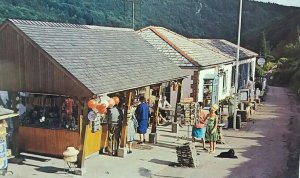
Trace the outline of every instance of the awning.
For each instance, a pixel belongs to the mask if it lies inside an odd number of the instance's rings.
[[[0,120],[3,120],[8,118],[12,118],[18,116],[19,114],[13,112],[15,111],[4,108],[1,108],[0,106]]]

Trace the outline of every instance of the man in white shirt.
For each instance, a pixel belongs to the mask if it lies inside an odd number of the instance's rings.
[[[167,101],[166,96],[163,96],[163,97],[159,102],[158,104],[160,115],[159,117],[164,121],[166,121],[166,117],[167,115],[165,109],[167,108],[171,108],[171,106],[169,102]]]

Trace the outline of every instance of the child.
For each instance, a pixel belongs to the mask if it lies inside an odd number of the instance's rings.
[[[198,118],[196,120],[195,124],[192,129],[192,133],[193,141],[194,143],[196,140],[196,138],[202,140],[203,149],[206,150],[205,145],[205,132],[206,128],[205,127],[206,119],[206,114],[204,110],[203,111],[204,104],[201,102],[199,102],[199,111]]]
[[[218,139],[217,125],[218,123],[218,117],[215,113],[218,109],[218,105],[215,104],[210,108],[209,113],[206,117],[207,122],[206,135],[205,135],[207,140],[209,141],[210,145],[210,149],[209,153],[215,153],[216,146],[216,142]]]

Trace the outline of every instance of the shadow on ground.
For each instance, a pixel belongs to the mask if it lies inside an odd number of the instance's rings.
[[[31,164],[26,163],[26,159],[29,159],[41,162],[46,162],[50,160],[51,159],[46,159],[38,157],[31,156],[25,155],[21,155],[20,157],[14,158],[9,159],[8,162],[10,164],[26,165],[27,166],[35,167],[35,170],[46,173],[52,173],[50,174],[57,173],[61,173],[66,171],[66,169],[57,167],[49,166],[42,166]]]
[[[169,164],[173,162],[157,159],[152,159],[148,161],[153,163],[165,165],[171,165]]]
[[[252,140],[256,140],[258,144],[254,146],[250,146],[243,149],[246,150],[241,153],[241,156],[247,158],[247,161],[242,163],[238,165],[234,168],[230,169],[230,173],[227,177],[238,177],[242,175],[246,177],[251,175],[257,177],[272,177],[277,178],[281,177],[290,178],[298,177],[296,171],[299,164],[298,162],[299,156],[294,156],[295,160],[290,154],[286,171],[284,168],[277,166],[281,163],[271,162],[274,160],[284,160],[284,158],[280,158],[276,149],[279,150],[283,148],[278,148],[278,141],[274,135],[278,129],[283,129],[286,125],[290,131],[295,130],[288,134],[284,134],[283,137],[282,142],[287,142],[286,148],[291,152],[291,145],[294,145],[294,149],[298,146],[299,149],[299,143],[294,143],[298,139],[297,138],[294,133],[298,131],[296,129],[300,127],[300,123],[299,118],[294,120],[288,117],[296,110],[289,106],[292,106],[294,105],[293,97],[286,96],[285,89],[281,88],[271,87],[271,95],[267,94],[266,104],[264,105],[268,105],[268,110],[261,110],[258,115],[266,115],[262,117],[267,117],[266,113],[275,113],[270,115],[268,120],[256,120],[252,127],[255,127],[257,122],[258,123],[263,126],[271,126],[267,132],[261,132],[261,137],[247,137],[225,136],[228,137],[233,137]],[[288,97],[288,100],[284,101],[280,101],[285,97]],[[270,145],[277,145],[272,149]],[[263,164],[262,160],[266,160]],[[283,135],[278,135],[279,138]]]

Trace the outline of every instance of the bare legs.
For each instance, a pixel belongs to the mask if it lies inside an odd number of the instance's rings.
[[[216,142],[213,142],[213,154],[215,152],[216,146]]]
[[[206,150],[205,142],[205,138],[202,138],[202,141],[203,149]]]
[[[211,142],[210,140],[210,153],[215,153],[216,147],[216,142]]]
[[[132,153],[132,141],[129,141],[128,144],[128,153]]]
[[[138,143],[144,143],[145,141],[145,134],[139,134],[140,136],[140,142]]]

